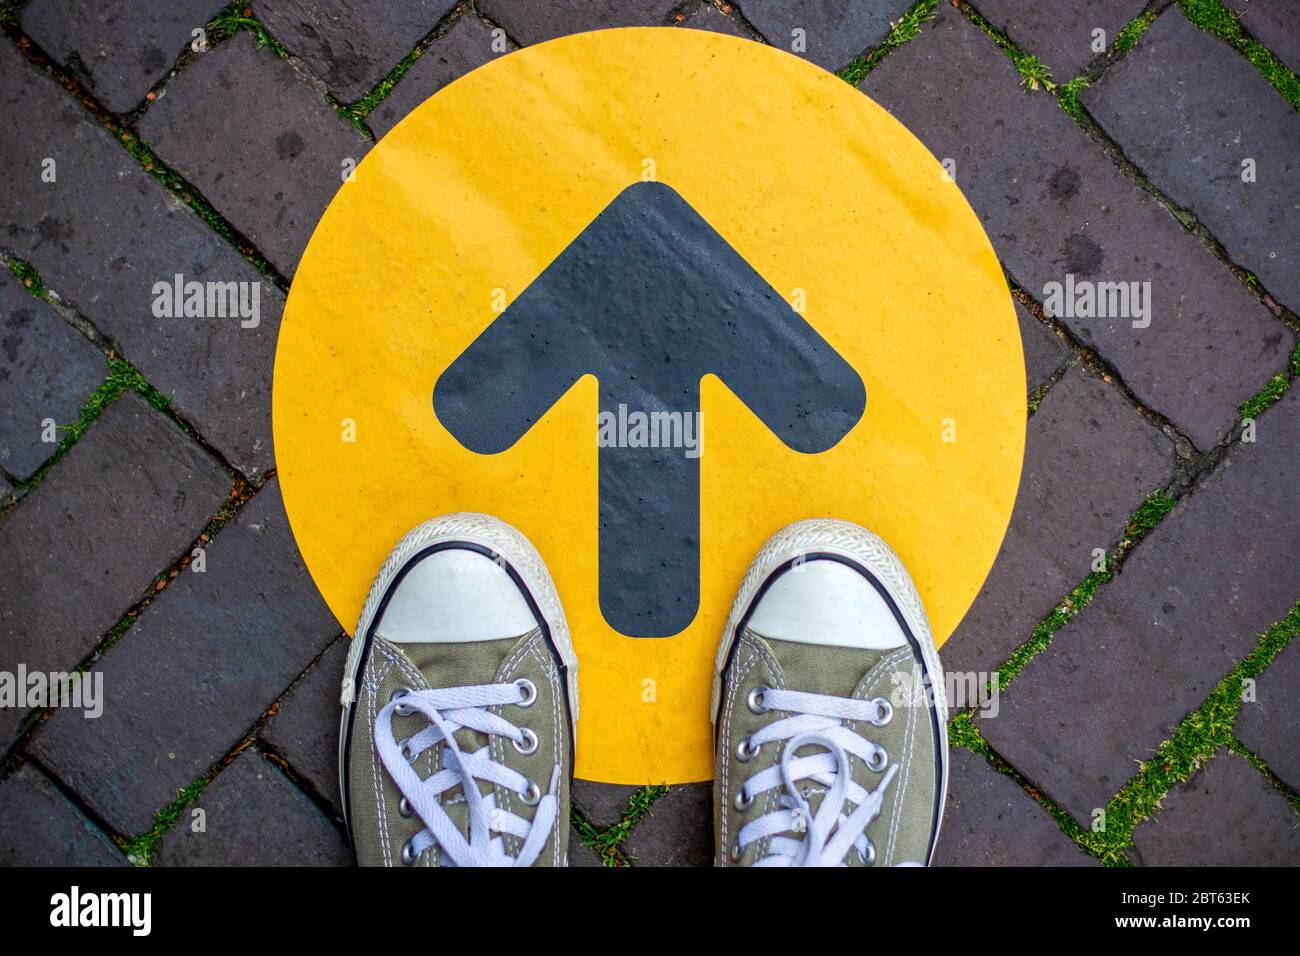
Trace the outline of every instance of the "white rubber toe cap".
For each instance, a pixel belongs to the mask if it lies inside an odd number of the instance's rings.
[[[391,643],[457,643],[494,640],[522,635],[534,629],[537,623],[523,595],[505,569],[484,554],[459,547],[436,552],[420,560],[407,571],[392,594],[377,626],[377,633]]]
[[[747,626],[762,637],[786,641],[867,649],[890,649],[906,645],[908,640],[888,604],[871,583],[853,568],[836,560],[816,559],[799,562],[776,578],[759,599]]]

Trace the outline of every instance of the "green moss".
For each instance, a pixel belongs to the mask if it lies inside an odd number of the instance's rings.
[[[1242,29],[1235,14],[1219,0],[1178,0],[1178,5],[1186,17],[1197,26],[1227,42],[1245,56],[1294,108],[1300,111],[1300,77],[1284,65],[1275,55]]]
[[[1076,121],[1082,119],[1083,109],[1080,99],[1081,94],[1089,87],[1090,81],[1085,77],[1081,75],[1058,88],[1058,101],[1061,107]]]
[[[1104,833],[1081,832],[1079,843],[1107,863],[1124,862],[1123,849],[1131,844],[1133,827],[1155,812],[1171,787],[1186,780],[1223,746],[1234,747],[1233,726],[1241,707],[1243,681],[1257,676],[1300,631],[1300,605],[1299,601],[1285,617],[1262,634],[1252,652],[1220,681],[1202,704],[1179,723],[1171,737],[1158,748],[1154,756],[1140,764],[1138,771],[1105,806],[1106,829]]]
[[[9,260],[9,268],[11,272],[23,285],[26,290],[35,297],[43,299],[47,298],[48,291],[41,278],[33,266],[25,260],[14,258]]]
[[[880,44],[866,55],[857,58],[837,74],[852,86],[858,86],[883,58],[895,49],[918,35],[924,23],[934,18],[938,0],[918,0],[891,25],[891,30]]]
[[[1016,69],[1020,74],[1022,87],[1028,91],[1036,91],[1041,89],[1049,91],[1055,89],[1056,85],[1052,80],[1050,70],[1034,55],[1022,50],[1001,31],[994,27],[981,15],[968,5],[963,4],[961,8],[966,17],[988,35],[1011,60]]]
[[[49,471],[77,441],[88,427],[102,414],[103,410],[125,391],[130,390],[139,394],[158,410],[167,410],[171,400],[148,383],[134,366],[122,359],[108,359],[106,378],[83,405],[77,420],[71,424],[58,426],[63,435],[54,453],[42,465],[34,475],[21,485],[24,489],[29,490],[37,486]]]
[[[1155,20],[1157,15],[1155,11],[1147,11],[1140,14],[1126,24],[1116,36],[1112,49],[1117,53],[1122,53],[1134,47],[1142,34]]]
[[[341,113],[368,133],[370,131],[363,121],[390,93],[399,81],[422,55],[425,50],[421,47],[417,47],[406,54],[399,62],[366,96],[354,103],[339,108]]]
[[[201,777],[185,789],[178,791],[177,799],[156,813],[153,827],[148,831],[129,840],[121,842],[121,847],[127,855],[130,862],[137,866],[149,866],[163,837],[175,827],[185,809],[204,791],[209,781],[207,777]]]
[[[1282,397],[1290,388],[1292,379],[1300,376],[1300,345],[1296,346],[1290,358],[1289,372],[1281,372],[1271,378],[1256,395],[1249,399],[1240,406],[1240,414],[1243,419],[1252,419],[1256,417]]]
[[[1176,502],[1162,491],[1158,490],[1148,496],[1126,524],[1123,537],[1116,548],[1104,556],[1104,570],[1090,572],[1057,606],[1048,616],[1037,624],[1028,640],[1016,649],[998,671],[999,688],[1003,689],[1021,672],[1028,663],[1049,645],[1055,632],[1063,627],[1090,603],[1098,589],[1114,576],[1120,558],[1157,525],[1174,506]]]
[[[219,42],[232,36],[241,30],[245,30],[253,34],[256,48],[269,48],[282,58],[286,58],[288,54],[282,44],[271,35],[255,17],[246,2],[241,2],[237,0],[218,12],[207,25],[209,43]]]
[[[666,785],[645,786],[632,794],[620,820],[603,831],[595,828],[575,808],[571,812],[571,821],[582,843],[599,855],[605,865],[611,867],[628,866],[630,862],[622,853],[620,847],[633,827],[649,812],[653,803],[670,790]]]

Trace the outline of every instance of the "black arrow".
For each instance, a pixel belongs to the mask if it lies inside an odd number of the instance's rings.
[[[663,184],[641,183],[628,187],[485,329],[438,379],[432,398],[440,422],[468,449],[487,455],[511,448],[584,373],[598,378],[601,413],[666,412],[683,416],[698,413],[700,377],[713,372],[788,446],[803,453],[818,453],[835,445],[861,419],[866,394],[859,375],[676,191]],[[680,447],[601,447],[598,454],[600,607],[608,623],[624,635],[639,637],[670,636],[689,626],[699,608],[699,461]]]

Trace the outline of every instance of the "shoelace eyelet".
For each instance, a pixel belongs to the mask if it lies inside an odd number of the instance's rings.
[[[524,790],[519,794],[520,798],[525,805],[532,806],[536,806],[540,802],[542,794],[539,785],[532,781],[528,781]]]
[[[733,805],[737,811],[744,812],[753,804],[755,798],[752,796],[746,797],[744,790],[742,788],[737,790]]]
[[[864,866],[871,866],[875,863],[877,855],[874,843],[867,837],[866,844],[866,850],[865,854],[860,854],[863,860]]]
[[[894,715],[894,710],[891,703],[886,698],[877,698],[872,702],[876,704],[880,711],[880,716],[870,721],[875,727],[882,727],[890,723]]]
[[[743,853],[743,852],[738,842],[733,843],[729,854],[731,862],[738,863],[741,861]]]
[[[402,846],[400,858],[403,865],[408,866],[414,865],[418,861],[418,856],[414,851],[412,840],[407,840]]]
[[[537,700],[538,692],[535,684],[530,680],[526,678],[522,678],[515,681],[515,685],[521,689],[525,695],[524,699],[515,705],[524,708],[530,707]]]
[[[511,741],[518,754],[527,755],[537,752],[539,744],[538,736],[531,729],[525,728],[519,728],[524,741]]]
[[[409,818],[413,815],[414,811],[408,799],[404,795],[399,801],[398,811],[400,816],[404,818]]]
[[[394,691],[390,697],[390,702],[395,701],[410,694],[412,691],[406,687],[399,687]],[[408,716],[414,712],[409,706],[398,704],[395,708],[395,713],[401,716]]]
[[[866,762],[866,766],[870,771],[878,773],[885,769],[888,761],[888,756],[887,752],[884,748],[877,745],[871,759]]]
[[[764,686],[760,685],[752,688],[747,697],[747,707],[752,713],[761,715],[767,713],[768,709],[763,703],[763,698],[768,689]]]
[[[740,740],[737,746],[736,751],[737,759],[741,762],[747,762],[757,755],[762,745],[752,747],[750,738],[747,737]]]

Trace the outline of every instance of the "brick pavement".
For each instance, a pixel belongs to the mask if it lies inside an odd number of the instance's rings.
[[[0,294],[0,670],[85,668],[110,703],[95,722],[68,710],[0,709],[0,862],[109,864],[348,863],[336,786],[336,677],[347,646],[303,570],[279,505],[270,432],[271,363],[286,283],[344,168],[435,90],[506,50],[579,30],[637,24],[709,29],[786,48],[842,74],[904,121],[938,156],[955,158],[958,184],[984,223],[1015,291],[1026,356],[1030,420],[1022,492],[995,571],[943,655],[949,671],[1001,674],[997,711],[956,713],[949,807],[937,862],[960,865],[1074,865],[1296,861],[1295,718],[1300,586],[1300,407],[1297,303],[1297,20],[1286,0],[1227,0],[1216,22],[1194,23],[1208,4],[1089,2],[1074,4],[837,2],[561,0],[405,0],[374,10],[332,0],[260,0],[225,8],[211,0],[150,6],[22,0],[0,5],[6,35],[0,39],[0,252],[11,266]],[[646,790],[576,782],[573,865],[706,865],[712,854],[708,783]],[[154,280],[183,277],[259,284],[261,320],[160,322],[151,311]],[[1083,279],[1152,282],[1150,324],[1046,314],[1047,286],[1070,272]],[[189,49],[198,28],[209,38],[205,53]],[[43,441],[47,418],[64,427]]]

